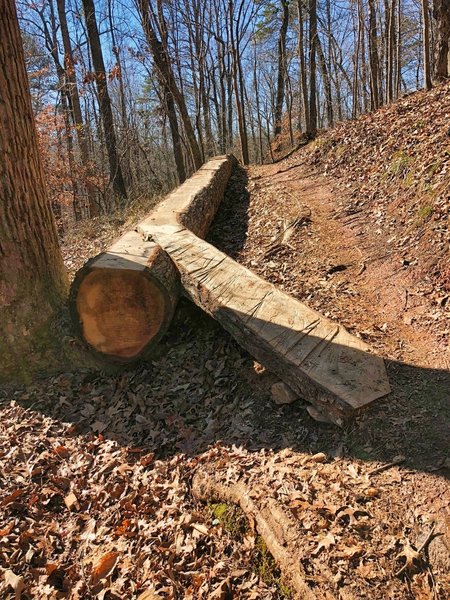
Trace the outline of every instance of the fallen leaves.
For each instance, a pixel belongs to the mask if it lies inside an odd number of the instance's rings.
[[[413,548],[406,539],[403,543],[403,548],[401,552],[396,556],[396,561],[402,563],[401,568],[394,574],[397,576],[401,575],[405,571],[409,571],[412,569],[417,569],[421,560],[420,554],[417,550]]]
[[[99,558],[93,566],[91,575],[90,579],[91,585],[95,587],[101,580],[107,578],[112,572],[116,566],[121,553],[112,551],[105,554]]]
[[[330,532],[328,532],[327,535],[322,538],[321,539],[318,544],[316,548],[312,553],[313,556],[318,555],[322,548],[327,549],[328,549],[336,544],[336,540],[334,535]]]
[[[80,506],[78,500],[76,496],[73,492],[71,492],[64,498],[64,502],[69,511],[73,510],[74,509],[79,510]]]
[[[20,599],[22,592],[26,587],[26,585],[22,577],[15,574],[12,570],[9,569],[4,572],[4,578],[6,585],[14,591],[16,600]]]

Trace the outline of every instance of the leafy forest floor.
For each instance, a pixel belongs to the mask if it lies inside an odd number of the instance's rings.
[[[296,534],[296,560],[301,563],[314,598],[371,599],[447,598],[450,594],[450,466],[449,261],[448,236],[450,152],[448,90],[444,86],[428,94],[418,93],[356,122],[341,124],[281,163],[235,170],[208,239],[257,273],[358,334],[385,358],[393,392],[343,429],[313,420],[301,400],[281,407],[273,402],[269,391],[276,378],[261,367],[212,320],[185,300],[181,302],[171,327],[153,360],[113,375],[86,368],[50,377],[25,387],[0,391],[0,465],[2,484],[0,499],[0,594],[2,598],[103,598],[255,599],[295,598],[292,586],[282,578],[263,541],[240,510],[222,502],[203,504],[192,491],[196,472],[231,488],[238,481],[260,511],[274,501]],[[109,241],[125,223],[104,223],[91,243],[86,243],[86,230],[73,234],[64,249],[68,266],[72,271]]]

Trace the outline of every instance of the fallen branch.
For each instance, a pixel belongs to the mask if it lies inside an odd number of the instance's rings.
[[[311,211],[309,210],[309,215],[301,215],[293,219],[289,220],[284,219],[283,224],[277,239],[267,250],[264,255],[264,259],[270,256],[276,251],[283,246],[290,246],[289,241],[291,237],[295,230],[303,225],[309,224],[311,221],[310,217]]]
[[[298,553],[298,535],[294,520],[282,510],[274,499],[265,497],[256,499],[250,488],[242,482],[226,484],[215,474],[199,470],[194,477],[192,485],[193,495],[199,500],[206,502],[218,501],[239,506],[258,533],[263,539],[269,551],[279,566],[284,579],[291,585],[295,594],[294,598],[301,600],[320,600],[326,597],[316,589],[312,591],[306,580],[306,576],[301,564],[301,557]]]
[[[272,164],[276,164],[288,158],[302,147],[307,146],[310,140],[306,139],[307,140],[303,140],[299,143],[286,154],[280,158],[276,159],[272,161]]]
[[[368,472],[368,476],[371,476],[382,472],[389,469],[394,466],[398,465],[406,461],[406,457],[402,456],[398,456],[391,462],[380,466],[373,469]]]

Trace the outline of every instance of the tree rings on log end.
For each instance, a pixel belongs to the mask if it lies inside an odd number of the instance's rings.
[[[105,253],[88,262],[82,270],[78,272],[71,289],[70,303],[73,320],[80,336],[94,353],[108,362],[127,363],[147,354],[160,339],[170,323],[179,295],[179,286],[178,275],[172,262],[165,252],[153,244],[143,243],[141,236],[135,232],[128,232]]]
[[[76,305],[83,329],[83,337],[89,345],[99,352],[127,360],[137,356],[159,332],[164,321],[165,309],[164,297],[160,289],[149,279],[144,276],[142,272],[93,270],[84,279],[78,290]]]

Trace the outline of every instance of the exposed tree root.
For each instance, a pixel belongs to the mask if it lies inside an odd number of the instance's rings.
[[[247,517],[251,525],[262,537],[268,549],[279,566],[284,579],[290,584],[294,593],[294,598],[298,600],[325,600],[326,596],[316,589],[312,590],[306,581],[306,577],[298,553],[298,530],[293,519],[282,510],[274,499],[267,497],[258,497],[244,482],[239,482],[227,484],[211,468],[211,473],[200,469],[194,476],[192,487],[193,494],[198,499],[205,502],[219,501],[229,504],[238,504]]]

